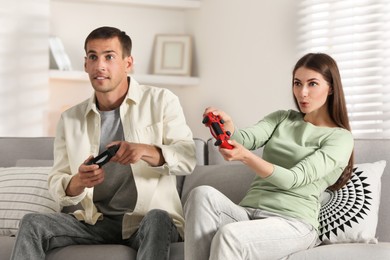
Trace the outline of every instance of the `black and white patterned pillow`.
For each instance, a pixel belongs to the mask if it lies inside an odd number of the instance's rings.
[[[326,190],[323,195],[322,200],[319,218],[320,225],[319,229],[320,233],[320,239],[324,244],[335,243],[349,243],[353,242],[358,243],[378,243],[377,238],[375,237],[378,218],[378,212],[380,200],[381,179],[386,163],[385,161],[379,161],[374,163],[356,164],[354,168],[354,172],[351,178],[343,188],[337,191]]]

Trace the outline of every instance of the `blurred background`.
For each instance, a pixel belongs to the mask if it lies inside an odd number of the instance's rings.
[[[294,109],[291,87],[292,69],[297,59],[307,52],[325,52],[332,55],[339,64],[344,84],[353,131],[356,138],[389,138],[390,99],[389,95],[390,55],[390,4],[384,0],[331,1],[309,0],[258,0],[235,1],[210,0],[15,0],[10,1],[0,0],[0,121],[0,136],[54,136],[57,122],[61,112],[91,96],[93,90],[83,69],[85,37],[95,28],[106,25],[117,27],[127,32],[133,40],[134,78],[141,83],[164,87],[169,89],[179,96],[187,121],[195,137],[206,139],[210,137],[210,131],[201,124],[203,110],[210,105],[224,110],[230,114],[238,127],[244,127],[256,122],[269,113],[281,109]],[[190,35],[192,39],[190,76],[153,75],[155,36],[170,35]],[[71,64],[72,70],[53,69],[50,63],[49,38],[54,36],[60,39]]]

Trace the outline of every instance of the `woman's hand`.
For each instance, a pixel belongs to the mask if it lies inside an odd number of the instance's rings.
[[[274,170],[274,165],[264,160],[260,157],[250,151],[240,144],[233,140],[228,140],[228,143],[232,145],[234,149],[219,148],[220,153],[226,161],[239,161],[251,168],[258,175],[262,178],[266,178],[272,174]]]
[[[234,124],[231,118],[228,114],[223,111],[213,107],[210,107],[206,108],[203,114],[203,118],[204,117],[209,113],[211,112],[212,113],[215,115],[219,116],[224,122],[223,126],[225,131],[230,131],[231,134],[233,134],[234,130]]]
[[[223,157],[226,161],[240,161],[244,163],[245,163],[246,159],[251,152],[243,146],[237,142],[233,140],[228,140],[228,143],[232,145],[233,147],[233,149],[231,149],[219,148],[219,151]]]

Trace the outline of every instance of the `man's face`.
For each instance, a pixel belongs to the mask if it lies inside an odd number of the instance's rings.
[[[96,39],[88,42],[86,48],[87,53],[86,54],[84,67],[89,76],[91,83],[96,92],[107,93],[115,90],[119,86],[127,86],[127,75],[130,71],[132,66],[132,58],[131,56],[123,58],[122,47],[117,37],[109,39]]]

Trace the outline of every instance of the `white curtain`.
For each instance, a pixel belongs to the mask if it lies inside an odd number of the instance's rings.
[[[309,52],[324,52],[330,54],[338,63],[346,96],[352,131],[356,138],[390,138],[390,0],[301,0],[298,13],[299,18],[297,35],[298,39],[298,47],[300,55]]]
[[[45,128],[47,109],[49,100],[48,81],[49,56],[48,47],[49,25],[49,0],[0,0],[0,118],[0,136],[41,136],[45,134]]]

